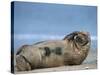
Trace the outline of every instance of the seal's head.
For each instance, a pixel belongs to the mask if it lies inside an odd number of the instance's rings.
[[[77,31],[75,32],[74,32],[66,36],[63,40],[67,42],[66,48],[67,47],[68,48],[67,53],[69,51],[70,52],[69,55],[67,54],[69,53],[65,54],[65,60],[69,61],[68,62],[64,62],[71,65],[75,65],[75,64],[79,65],[80,64],[84,61],[87,56],[90,49],[90,43],[91,45],[90,36],[88,32],[81,32]],[[72,52],[71,52],[68,50],[70,49]],[[69,57],[70,60],[67,60],[68,58]]]
[[[83,46],[88,45],[86,44],[90,43],[90,36],[88,32],[82,32],[76,31],[66,36],[63,40],[67,40],[72,41],[77,43],[78,45]]]

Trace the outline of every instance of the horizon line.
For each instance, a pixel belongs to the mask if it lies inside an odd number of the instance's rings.
[[[20,39],[18,40],[29,39],[41,39],[39,38],[44,39],[53,39],[51,40],[56,39],[62,39],[67,35],[58,35],[54,34],[56,35],[44,34],[15,34],[14,37],[14,39]],[[91,36],[91,40],[97,40],[97,36],[93,35]]]

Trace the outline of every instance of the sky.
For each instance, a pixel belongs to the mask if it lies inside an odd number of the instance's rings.
[[[66,35],[74,31],[84,31],[89,32],[93,40],[96,40],[97,38],[97,7],[95,6],[89,6],[75,5],[59,4],[51,4],[45,3],[23,2],[15,2],[14,5],[14,32],[15,38],[20,39],[29,39],[34,38],[34,40],[38,38],[38,39],[40,38],[45,39],[49,38],[53,39],[61,37],[59,38],[61,38],[65,35]]]

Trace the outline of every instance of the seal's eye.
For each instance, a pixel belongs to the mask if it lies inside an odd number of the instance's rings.
[[[84,40],[79,36],[75,36],[74,38],[76,42],[77,42],[81,44],[85,43],[84,42]]]

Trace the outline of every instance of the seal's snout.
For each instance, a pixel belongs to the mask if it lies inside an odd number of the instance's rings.
[[[83,34],[88,35],[89,35],[89,32],[82,32]]]
[[[90,35],[89,32],[81,32],[81,34],[83,34],[86,38],[89,42],[91,38],[90,39]]]
[[[90,35],[89,32],[80,32],[80,34],[82,34],[88,37],[89,39]]]

